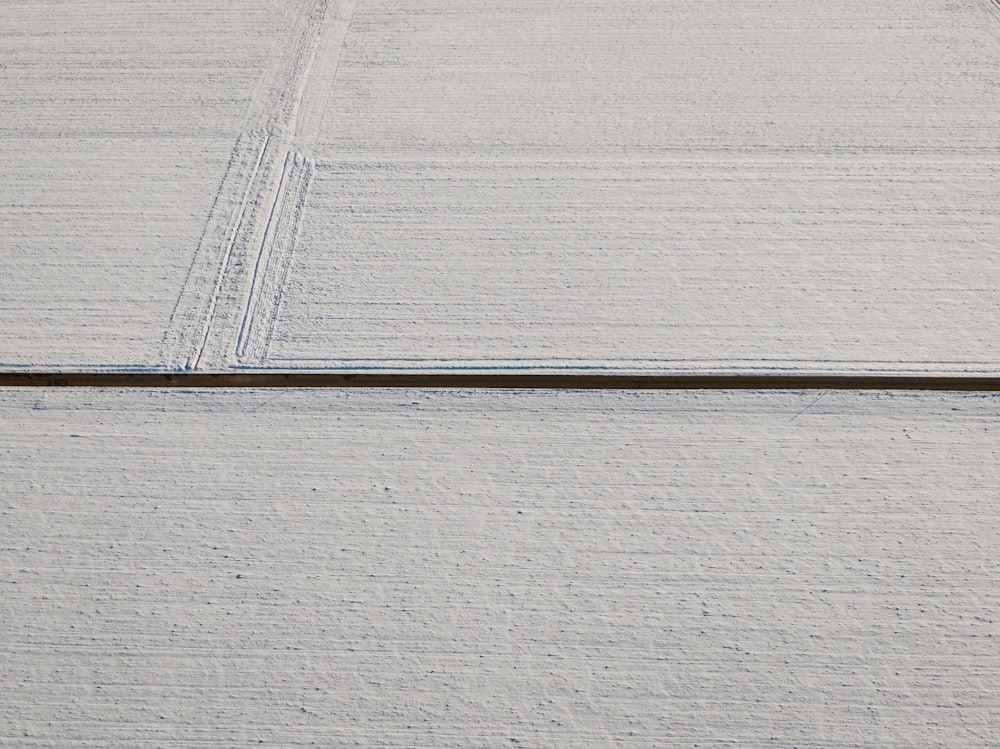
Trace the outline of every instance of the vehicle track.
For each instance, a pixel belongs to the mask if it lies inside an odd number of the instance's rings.
[[[188,275],[174,308],[161,348],[163,361],[169,366],[190,371],[225,359],[235,342],[243,342],[247,307],[239,300],[255,299],[263,288],[273,289],[274,284],[257,280],[256,272],[262,255],[272,239],[271,213],[283,204],[284,170],[278,167],[299,150],[296,146],[300,105],[310,85],[310,71],[324,54],[338,60],[354,5],[333,0],[302,0],[280,30],[272,58],[252,97],[250,105]],[[312,88],[322,91],[322,83],[312,82]],[[299,204],[305,197],[304,192],[292,202]]]

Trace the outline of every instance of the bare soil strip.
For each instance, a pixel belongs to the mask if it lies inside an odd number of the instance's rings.
[[[0,387],[44,387],[57,388],[80,387],[113,388],[371,388],[428,389],[492,389],[669,390],[831,390],[846,391],[879,390],[975,392],[1000,392],[1000,377],[945,376],[783,375],[633,375],[450,373],[254,372],[61,372],[1,372]]]

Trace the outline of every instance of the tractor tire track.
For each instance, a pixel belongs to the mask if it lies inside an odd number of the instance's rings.
[[[287,16],[276,40],[271,60],[257,86],[191,266],[171,316],[161,347],[162,358],[167,368],[183,370],[199,369],[207,361],[224,362],[243,323],[231,324],[245,308],[238,302],[247,296],[242,289],[259,285],[247,271],[270,238],[266,221],[261,238],[262,211],[269,211],[281,202],[282,161],[293,151],[298,113],[319,48],[329,48],[328,32],[346,33],[343,8],[353,9],[353,2],[346,5],[332,0],[300,0]]]

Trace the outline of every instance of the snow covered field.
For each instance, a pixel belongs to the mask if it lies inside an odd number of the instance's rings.
[[[273,126],[284,86],[291,77],[289,30],[305,2],[171,0],[168,4],[146,0],[10,0],[0,3],[0,273],[0,367],[162,367],[165,335],[189,314],[204,324],[209,295],[190,304],[181,296],[187,277],[218,276],[229,240],[225,229],[238,203],[230,195],[245,170],[240,162],[252,132]]]
[[[3,0],[0,20],[0,370],[457,370],[642,372],[999,373],[1000,0],[170,0]],[[0,747],[388,746],[399,747],[983,747],[1000,736],[998,396],[918,393],[0,389]]]
[[[1000,10],[992,0],[665,2],[630,0],[431,0],[233,0],[223,3],[21,2],[0,8],[0,211],[5,225],[1,258],[0,364],[10,367],[281,368],[538,368],[677,371],[1000,372],[996,197],[1000,183]]]
[[[976,153],[920,155],[682,154],[566,159],[541,154],[445,161],[434,158],[317,162],[297,242],[285,242],[285,282],[271,287],[270,304],[260,304],[241,353],[244,365],[296,368],[369,366],[418,367],[486,366],[682,370],[909,371],[1000,371],[1000,270],[995,261],[1000,159]]]
[[[998,398],[955,394],[650,393],[365,391],[100,391],[6,390],[0,393],[0,470],[5,480],[0,522],[0,744],[13,747],[380,746],[585,746],[984,747],[997,737],[1000,624]]]
[[[540,367],[679,370],[998,371],[1000,273],[993,257],[1000,225],[995,200],[1000,184],[998,59],[1000,24],[987,3],[919,2],[635,2],[408,2],[373,0],[357,3],[326,108],[314,130],[316,163],[295,239],[290,228],[274,242],[273,282],[250,310],[262,318],[237,350],[245,366]]]

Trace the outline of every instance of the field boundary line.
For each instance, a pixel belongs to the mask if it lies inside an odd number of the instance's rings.
[[[643,375],[423,373],[291,372],[260,371],[252,372],[0,372],[0,387],[99,388],[177,388],[194,389],[217,388],[381,388],[404,389],[655,390],[672,390],[901,391],[985,392],[1000,395],[1000,377],[930,376],[802,375]]]

